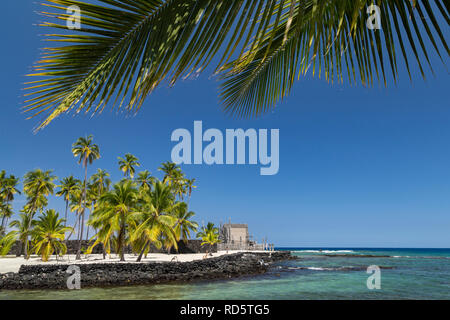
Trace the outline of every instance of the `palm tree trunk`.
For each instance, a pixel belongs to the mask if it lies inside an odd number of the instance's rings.
[[[71,232],[67,238],[67,242],[68,241],[76,229],[78,224],[78,220],[80,219],[76,219],[76,220]]]
[[[4,222],[6,217],[5,214],[2,218],[1,227],[1,229],[4,229]],[[6,229],[5,232],[6,234]]]
[[[28,260],[30,257],[29,252],[29,248],[28,233],[27,235],[25,242],[25,250],[24,255],[26,260]],[[31,227],[32,219],[34,215],[35,214],[32,214],[29,222],[28,228],[28,232],[30,232],[29,231]]]
[[[94,205],[92,203],[91,205],[91,209],[89,211],[89,216],[87,220],[89,221],[90,214],[91,216],[94,209]],[[90,227],[88,224],[87,229],[87,233],[86,240],[89,241],[89,235]]]
[[[147,240],[147,241],[144,246],[141,252],[136,261],[136,262],[140,262],[148,245],[150,244],[150,240]]]
[[[24,248],[24,256],[27,261],[29,259],[28,252],[28,236],[25,241]]]
[[[33,218],[37,210],[36,205],[36,203],[38,195],[35,195],[32,202],[32,206],[30,212],[30,220],[28,226],[28,232],[30,231]],[[25,242],[25,249],[24,256],[27,261],[30,257],[28,253],[29,249],[29,246],[28,235]]]
[[[120,257],[120,261],[125,261],[124,252],[124,234],[125,226],[122,224],[120,229],[118,241],[118,252]]]
[[[30,245],[29,241],[30,242],[28,238],[28,235],[25,241],[25,250],[24,255],[26,260],[27,260],[30,258],[30,254],[29,250],[30,252],[29,243]]]
[[[78,212],[77,217],[77,222],[78,226],[76,240],[78,241],[80,239],[81,227],[81,212],[82,211]]]
[[[77,254],[76,256],[76,260],[81,260],[81,251],[82,243],[84,228],[84,210],[83,210],[80,217],[81,221],[80,228],[81,228],[79,241],[78,246]]]
[[[65,218],[64,227],[68,226],[67,225],[68,208],[68,200],[66,200],[66,205],[65,214]]]
[[[87,158],[84,159],[85,171],[84,185],[83,196],[82,208],[81,219],[81,231],[79,240],[78,249],[77,253],[76,260],[80,260],[81,258],[81,246],[83,237],[84,225],[84,215],[85,211],[86,195],[86,190],[87,184],[86,186],[87,180]]]
[[[3,215],[2,219],[1,226],[5,233],[6,235],[6,229],[8,218],[6,215]],[[10,205],[9,204],[9,201],[6,201],[6,206]],[[5,221],[6,219],[6,223]]]
[[[22,240],[19,240],[19,247],[16,252],[16,257],[20,257],[22,254],[24,250],[24,244]]]

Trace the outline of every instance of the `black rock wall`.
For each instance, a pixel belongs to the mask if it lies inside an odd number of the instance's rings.
[[[189,281],[213,279],[224,279],[248,275],[260,274],[266,272],[269,267],[270,263],[293,258],[289,252],[274,252],[270,253],[240,253],[189,262],[139,263],[111,263],[77,264],[81,272],[81,288],[90,287],[122,286],[152,284],[173,281]],[[18,273],[0,274],[0,290],[41,289],[67,289],[67,280],[70,275],[66,272],[70,265],[22,265]]]

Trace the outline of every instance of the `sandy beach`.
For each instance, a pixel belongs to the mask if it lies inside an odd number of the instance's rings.
[[[39,256],[33,255],[28,261],[22,257],[10,256],[0,257],[0,273],[18,272],[21,265],[39,265],[62,264],[80,264],[103,263],[121,263],[119,257],[113,253],[110,258],[107,256],[105,260],[101,254],[92,254],[90,255],[82,256],[82,260],[76,260],[74,255],[66,255],[62,258],[57,259],[53,255],[48,262],[43,262]],[[151,253],[145,258],[143,257],[140,263],[151,262],[169,262],[173,261],[184,262],[188,262],[196,260],[202,260],[206,254],[202,253],[190,254],[173,254]],[[136,263],[137,255],[131,254],[125,254],[126,263]],[[208,256],[208,258],[217,257],[227,254],[227,251],[220,251]],[[228,254],[237,253],[243,251],[228,251]]]

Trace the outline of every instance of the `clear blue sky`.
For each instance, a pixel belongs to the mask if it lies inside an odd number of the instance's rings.
[[[192,130],[193,120],[202,120],[204,127],[224,130],[228,128],[280,128],[280,172],[274,176],[259,176],[259,166],[182,166],[188,176],[197,178],[197,186],[190,204],[199,221],[224,222],[230,218],[237,223],[248,223],[252,234],[259,240],[265,235],[278,246],[395,247],[450,247],[450,121],[449,74],[434,54],[435,77],[429,74],[426,82],[420,79],[415,67],[413,85],[402,68],[400,84],[368,89],[361,86],[329,85],[322,80],[308,78],[296,83],[293,93],[275,111],[258,120],[234,120],[222,113],[217,97],[217,83],[206,73],[198,79],[179,82],[174,88],[162,87],[148,99],[138,115],[130,118],[107,111],[98,117],[68,115],[60,118],[35,136],[32,131],[37,121],[29,120],[19,111],[24,77],[44,45],[38,35],[45,32],[34,25],[41,19],[35,12],[39,6],[27,0],[3,2],[4,13],[0,22],[2,33],[0,92],[1,110],[0,168],[21,177],[29,170],[37,168],[52,169],[60,177],[72,174],[82,177],[83,171],[71,154],[71,145],[79,136],[93,134],[103,156],[89,170],[92,174],[99,166],[109,171],[115,181],[122,176],[117,167],[117,157],[129,152],[139,157],[143,167],[155,174],[160,163],[169,160],[172,147],[170,136],[174,129],[185,128]],[[52,196],[49,204],[63,213],[64,203]],[[20,196],[15,202],[14,208],[17,213],[26,200]],[[449,30],[444,28],[448,40]]]

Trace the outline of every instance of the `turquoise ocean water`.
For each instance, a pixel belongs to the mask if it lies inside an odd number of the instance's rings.
[[[74,291],[0,291],[0,299],[198,299],[360,299],[450,299],[450,249],[380,249],[346,248],[279,248],[279,250],[290,250],[301,259],[277,263],[267,274],[223,281],[199,282],[184,284],[172,284],[110,288],[93,288]],[[366,272],[369,265],[375,265],[381,267],[381,289],[368,290],[366,281],[370,275]],[[357,257],[357,255],[373,255],[377,257]]]

